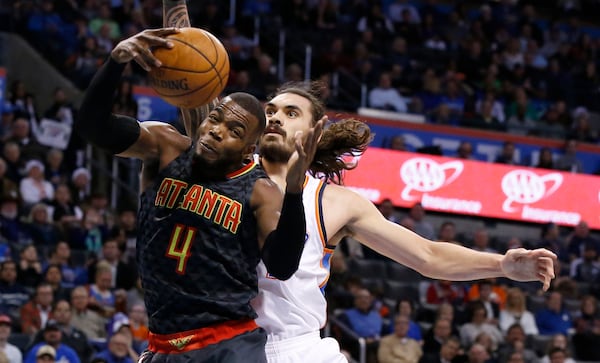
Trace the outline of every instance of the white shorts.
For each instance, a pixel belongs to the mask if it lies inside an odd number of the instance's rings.
[[[268,363],[348,363],[346,358],[340,351],[339,343],[334,338],[321,338],[319,332],[314,332],[295,337],[279,340],[272,339],[269,335],[265,349]]]

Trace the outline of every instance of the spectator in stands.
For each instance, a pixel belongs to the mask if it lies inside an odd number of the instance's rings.
[[[35,137],[31,135],[31,129],[30,121],[23,117],[18,117],[14,122],[11,129],[11,136],[8,141],[16,142],[20,148],[20,154],[23,160],[30,160],[34,159],[39,160],[43,160],[47,152],[47,148],[39,144]],[[34,119],[31,122],[36,122]]]
[[[66,125],[72,125],[75,117],[75,110],[73,106],[67,99],[65,91],[61,87],[57,87],[54,91],[53,98],[53,102],[51,106],[44,112],[44,117],[60,122]]]
[[[596,246],[597,252],[600,251],[600,242],[599,242],[591,236],[589,226],[586,221],[580,221],[566,239],[568,247],[569,260],[572,261],[578,258],[583,257],[584,248],[586,244],[592,244]]]
[[[44,277],[43,281],[51,286],[53,293],[53,300],[56,301],[64,299],[68,299],[70,295],[70,289],[66,288],[62,285],[62,278],[61,267],[58,265],[49,264],[46,268],[44,272]]]
[[[456,157],[460,159],[474,160],[475,158],[472,153],[473,153],[473,147],[470,141],[462,141],[459,145],[456,151]]]
[[[27,227],[28,233],[35,244],[40,247],[47,248],[56,245],[60,238],[60,232],[56,225],[51,222],[48,215],[48,208],[45,204],[37,203],[32,206],[29,214]]]
[[[392,87],[391,77],[389,72],[383,72],[379,77],[378,86],[369,91],[369,105],[371,108],[399,112],[407,112],[407,105],[404,99],[397,89]]]
[[[600,351],[598,347],[600,343],[600,315],[598,311],[597,299],[592,295],[585,295],[581,300],[581,315],[575,321],[575,332],[572,337],[572,341],[575,355],[578,360],[589,361],[600,361]]]
[[[467,294],[465,288],[461,284],[452,282],[447,280],[436,280],[431,282],[426,291],[426,302],[429,304],[438,304],[447,303],[456,306],[463,306],[467,300]]]
[[[122,251],[121,261],[128,263],[135,263],[136,251],[136,242],[138,233],[137,226],[137,221],[136,210],[129,208],[123,208],[119,214],[119,218],[116,225],[111,230],[110,235],[117,241],[118,247]]]
[[[111,269],[111,275],[112,279],[110,283],[110,288],[115,288],[128,290],[134,286],[137,278],[137,273],[135,269],[132,265],[121,260],[122,252],[119,248],[116,239],[109,238],[105,241],[102,247],[101,256],[102,254],[102,260],[90,266],[88,273],[89,278],[92,282],[96,280],[96,276],[97,266],[101,264],[108,264]]]
[[[379,363],[391,363],[400,361],[410,363],[418,363],[423,354],[422,349],[418,341],[408,336],[410,321],[408,317],[403,315],[398,315],[394,320],[394,333],[384,336],[380,341],[377,354]]]
[[[49,181],[55,188],[62,183],[66,183],[68,179],[68,175],[65,167],[63,162],[64,158],[64,155],[62,151],[57,149],[51,149],[48,153],[46,158],[45,179]]]
[[[70,347],[66,344],[62,343],[62,333],[58,324],[55,320],[49,320],[43,330],[42,337],[42,341],[34,345],[27,353],[24,363],[33,363],[38,355],[38,351],[42,351],[48,348],[44,348],[48,346],[52,347],[56,352],[56,356],[55,358],[57,362],[72,363],[80,363],[80,359],[74,349]]]
[[[476,300],[482,303],[486,310],[487,322],[497,326],[500,312],[500,297],[493,289],[493,280],[489,279],[484,280],[480,280],[477,284],[479,292],[479,296]]]
[[[480,300],[480,286],[481,282],[491,283],[491,288],[492,290],[491,295],[494,301],[495,301],[499,304],[500,310],[504,309],[507,295],[506,286],[500,283],[498,279],[494,278],[480,280],[470,285],[468,292],[468,300],[471,301]]]
[[[570,357],[569,344],[568,338],[562,334],[557,334],[552,336],[546,348],[545,355],[541,358],[539,363],[554,363],[558,362],[563,363],[575,363],[575,360]],[[553,352],[559,352],[560,350],[561,354],[553,354]],[[554,355],[554,360],[552,359]]]
[[[475,342],[475,339],[480,333],[485,332],[491,337],[494,349],[494,351],[503,340],[503,336],[496,325],[487,322],[487,312],[485,306],[479,301],[474,301],[469,304],[469,310],[468,308],[469,317],[468,322],[462,325],[460,329],[460,334],[461,340],[464,346],[469,346]]]
[[[6,177],[10,180],[17,184],[21,181],[21,175],[20,173],[23,166],[21,155],[21,150],[19,144],[15,142],[9,141],[4,144],[3,153],[3,158],[6,164]]]
[[[460,342],[455,336],[450,336],[442,342],[440,350],[434,353],[427,353],[422,357],[421,363],[453,363],[457,362],[462,361],[460,354],[461,347]]]
[[[478,251],[485,252],[496,253],[497,251],[489,246],[489,235],[487,229],[483,228],[478,228],[475,232],[473,237],[472,246],[471,248]]]
[[[472,345],[471,345],[468,351],[467,356],[467,363],[485,363],[491,358],[487,350],[483,345],[477,343]]]
[[[33,291],[35,287],[42,281],[42,264],[38,256],[36,246],[32,244],[25,245],[20,252],[17,276],[17,282]]]
[[[52,346],[48,345],[42,345],[37,351],[35,355],[35,361],[36,363],[40,363],[55,362],[56,360],[56,351]]]
[[[273,59],[267,54],[264,53],[259,55],[257,65],[255,69],[250,69],[250,81],[251,79],[250,87],[257,92],[255,95],[259,100],[265,100],[268,95],[274,91],[279,83],[277,77],[273,72]]]
[[[73,249],[84,250],[96,256],[100,251],[104,240],[105,240],[108,233],[107,228],[98,212],[95,209],[89,208],[84,213],[80,225],[71,229],[71,234],[69,240],[70,247]]]
[[[65,184],[58,184],[55,188],[55,192],[54,199],[51,204],[53,208],[52,213],[52,221],[57,224],[62,234],[67,236],[71,233],[70,230],[80,224],[83,216],[83,212],[79,206],[72,202],[70,188]]]
[[[4,314],[0,314],[0,352],[6,353],[5,354],[8,359],[7,362],[14,363],[18,363],[22,362],[22,353],[18,347],[8,342],[9,338],[11,334],[12,326],[12,319],[8,315]]]
[[[527,310],[525,296],[522,290],[516,287],[508,289],[507,296],[506,305],[504,310],[500,311],[499,326],[503,333],[507,334],[509,328],[515,324],[519,324],[527,335],[538,335],[538,328],[533,314]]]
[[[598,256],[597,245],[592,242],[586,242],[584,246],[582,257],[576,259],[571,262],[570,271],[570,276],[576,281],[591,284],[596,284],[600,283],[600,263],[598,260]]]
[[[437,318],[434,322],[431,328],[425,333],[423,341],[423,351],[425,355],[439,354],[444,342],[452,336],[452,322],[446,318]]]
[[[399,214],[395,211],[395,208],[390,198],[384,198],[380,203],[378,207],[379,210],[384,217],[388,220],[395,223],[399,223],[400,219],[400,218]]]
[[[4,159],[0,158],[0,198],[19,198],[19,190],[16,183],[9,178],[6,174],[7,170],[7,165]]]
[[[573,173],[581,173],[583,169],[582,163],[577,157],[577,141],[573,139],[567,139],[565,143],[563,150],[563,154],[556,162],[555,166],[557,170],[569,171]]]
[[[550,222],[551,223],[544,224],[541,229],[541,240],[538,244],[540,248],[545,248],[553,252],[557,255],[559,260],[565,262],[569,262],[568,254],[565,242],[560,236],[559,226],[554,223]]]
[[[141,347],[147,345],[149,332],[148,325],[148,319],[144,303],[135,303],[128,309],[129,313],[130,329],[132,334],[133,340],[133,345]]]
[[[113,316],[116,311],[118,301],[118,297],[114,290],[111,288],[113,280],[113,267],[106,261],[100,261],[96,266],[95,278],[92,283],[87,287],[90,295],[90,300],[88,305],[101,313],[101,315],[108,318]]]
[[[499,362],[513,362],[509,359],[514,353],[518,353],[522,355],[523,363],[537,363],[538,359],[536,353],[527,346],[526,334],[524,328],[517,322],[509,326],[506,331],[505,342],[500,347],[498,351]]]
[[[403,135],[396,135],[391,138],[391,139],[389,143],[389,147],[387,147],[391,150],[404,151],[408,151],[407,147],[405,143],[405,139]]]
[[[27,26],[31,39],[36,47],[46,54],[54,64],[58,64],[64,56],[64,52],[62,48],[66,39],[66,34],[68,33],[67,26],[63,21],[59,14],[55,10],[54,5],[54,1],[48,0],[43,0],[41,4],[41,9],[35,9],[33,14],[29,18]]]
[[[81,88],[87,87],[91,79],[102,63],[103,58],[107,55],[98,45],[98,43],[95,37],[91,35],[87,35],[81,42],[78,52],[71,57],[69,64],[76,85]]]
[[[89,24],[89,28],[93,34],[97,35],[102,27],[102,26],[107,25],[111,31],[109,32],[111,40],[118,40],[121,36],[121,32],[119,24],[113,20],[111,8],[108,3],[102,3],[99,8],[98,16],[91,19]]]
[[[421,236],[432,240],[435,239],[435,232],[432,224],[425,219],[426,214],[425,210],[420,202],[418,202],[411,207],[409,211],[409,215],[414,221],[414,231]]]
[[[530,117],[527,113],[527,111],[524,105],[519,104],[515,106],[514,112],[509,115],[506,124],[506,130],[509,134],[524,135],[531,135],[536,126],[535,120]]]
[[[59,241],[55,247],[50,250],[49,254],[48,263],[47,265],[56,265],[61,267],[62,284],[65,288],[72,289],[78,284],[87,282],[87,271],[80,266],[74,265],[71,261],[71,250],[68,243],[64,241]],[[80,264],[84,265],[87,261],[81,261]]]
[[[25,166],[25,173],[28,175],[20,181],[20,193],[22,197],[24,205],[31,208],[34,204],[42,202],[50,202],[54,197],[54,189],[51,183],[44,179],[44,165],[38,160],[33,159],[27,162]]]
[[[26,334],[33,336],[46,325],[47,321],[52,318],[51,313],[53,301],[53,294],[52,287],[46,283],[40,283],[36,288],[33,296],[31,300],[21,307],[20,311],[21,331]]]
[[[71,322],[72,313],[70,304],[65,300],[58,300],[54,306],[52,311],[55,323],[60,331],[62,337],[61,342],[74,350],[82,362],[87,362],[92,354],[92,348],[88,341],[88,339],[82,331],[74,327]],[[34,344],[43,341],[43,330],[36,335],[34,340]],[[51,320],[50,324],[54,324]]]
[[[126,336],[128,343],[129,355],[134,361],[138,361],[138,354],[142,353],[146,347],[145,342],[143,347],[137,344],[138,342],[133,339],[133,333],[131,329],[131,323],[128,316],[121,312],[119,312],[114,315],[112,319],[109,323],[108,332],[109,338],[116,334],[122,334]]]
[[[104,194],[99,192],[95,192],[90,195],[89,200],[89,208],[94,210],[100,217],[102,224],[108,226],[112,226],[114,222],[115,217],[115,213],[109,204],[107,196]]]
[[[494,115],[494,103],[489,100],[483,100],[477,115],[470,119],[464,118],[461,122],[462,126],[477,128],[481,129],[501,131],[505,130],[505,125],[498,119]]]
[[[441,225],[439,229],[438,236],[438,241],[454,243],[458,244],[462,244],[462,243],[456,240],[456,228],[455,224],[451,221],[446,221],[441,224]]]
[[[79,168],[74,170],[71,176],[71,184],[72,194],[73,200],[75,204],[80,205],[85,202],[88,195],[89,195],[89,191],[91,179],[91,174],[87,169],[83,168]]]
[[[365,288],[360,288],[355,293],[354,307],[344,311],[340,318],[343,321],[360,337],[365,338],[368,346],[368,355],[374,357],[376,354],[377,344],[380,338],[383,326],[383,322],[379,312],[373,309],[373,296],[369,290]],[[367,361],[373,361],[373,357]]]
[[[515,146],[513,142],[509,141],[505,141],[503,144],[502,149],[500,153],[496,158],[494,162],[499,163],[513,165],[519,165],[520,163],[515,152]]]
[[[578,142],[597,143],[599,139],[598,138],[598,132],[591,127],[590,121],[590,117],[589,113],[586,108],[582,107],[577,107],[573,112],[573,122],[571,126],[567,137],[570,139],[577,140]]]
[[[542,147],[540,150],[539,158],[538,162],[535,166],[535,167],[540,168],[550,169],[554,169],[554,161],[551,148],[546,147]]]
[[[16,262],[8,259],[1,262],[0,265],[0,312],[7,314],[13,319],[19,322],[20,313],[20,309],[29,299],[28,291],[22,285],[17,282],[17,271]]]
[[[423,341],[420,325],[414,321],[413,321],[415,313],[414,308],[414,304],[410,299],[406,298],[400,298],[397,302],[395,308],[392,313],[392,320],[395,324],[395,316],[404,316],[408,318],[409,322],[409,328],[406,334],[406,336],[416,341],[421,345]],[[395,331],[395,325],[387,327],[384,327],[384,332],[391,333]]]
[[[558,292],[554,291],[549,293],[546,300],[546,307],[537,311],[535,316],[540,335],[553,335],[559,333],[566,335],[573,326],[571,314],[563,306],[563,296]]]
[[[440,99],[441,104],[445,104],[448,108],[452,119],[461,119],[464,113],[466,100],[464,95],[460,87],[461,87],[457,79],[451,79],[447,81],[445,87],[445,91],[442,95]]]
[[[125,334],[119,333],[111,336],[108,343],[108,347],[97,354],[96,353],[95,359],[99,358],[104,360],[108,363],[134,363],[135,361],[131,358],[130,353],[130,342],[128,337]]]
[[[5,142],[10,136],[10,130],[15,118],[15,114],[12,106],[9,102],[4,102],[0,108],[0,142]]]
[[[74,327],[84,332],[87,338],[91,340],[98,340],[106,338],[107,333],[106,328],[106,319],[99,314],[88,307],[89,297],[89,293],[86,287],[82,286],[77,286],[72,290],[71,295],[72,312],[71,323]]]
[[[544,137],[557,139],[558,138],[563,138],[565,134],[565,128],[560,119],[560,114],[556,104],[552,104],[541,117],[534,127],[534,134],[540,136]]]
[[[24,242],[29,239],[26,228],[19,218],[19,201],[17,198],[9,197],[5,197],[0,200],[0,236],[3,241],[11,242],[16,244]],[[8,244],[2,249],[0,256],[0,261],[9,257],[10,248]]]

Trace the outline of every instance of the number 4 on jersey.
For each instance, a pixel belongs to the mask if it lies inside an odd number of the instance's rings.
[[[184,226],[186,225],[176,224],[173,230],[165,256],[177,260],[176,272],[181,275],[185,274],[185,270],[190,253],[191,246],[195,236],[197,229],[192,227]]]

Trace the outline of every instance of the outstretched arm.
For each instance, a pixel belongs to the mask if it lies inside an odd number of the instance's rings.
[[[147,70],[154,66],[160,66],[159,61],[151,54],[150,47],[171,47],[165,36],[178,32],[175,28],[167,29],[147,30],[119,43],[112,52],[108,60],[96,74],[85,93],[75,127],[82,137],[93,144],[112,153],[124,156],[142,158],[157,157],[159,153],[159,142],[165,138],[158,135],[164,131],[155,125],[150,126],[141,124],[134,118],[111,114],[114,95],[124,69],[127,63],[134,60]]]
[[[545,249],[528,250],[522,249],[509,250],[505,255],[480,252],[455,244],[428,240],[401,226],[386,220],[370,201],[347,189],[330,184],[325,190],[324,196],[329,223],[326,228],[336,231],[345,228],[347,233],[376,251],[431,278],[458,281],[463,281],[495,277],[506,277],[519,281],[542,281],[545,291],[549,287],[551,279],[555,277],[553,265],[557,256]]]
[[[190,27],[191,23],[186,3],[186,0],[163,0],[163,27],[176,27],[174,28]],[[218,98],[216,98],[207,104],[191,109],[187,109],[179,108],[186,133],[187,136],[194,137],[196,131],[201,123],[218,103]]]

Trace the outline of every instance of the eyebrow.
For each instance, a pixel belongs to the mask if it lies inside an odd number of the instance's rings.
[[[299,106],[295,105],[287,105],[281,108],[288,110],[295,110],[301,112],[302,112],[301,108]],[[274,103],[270,102],[268,103],[267,103],[265,108],[268,107],[277,107]]]

